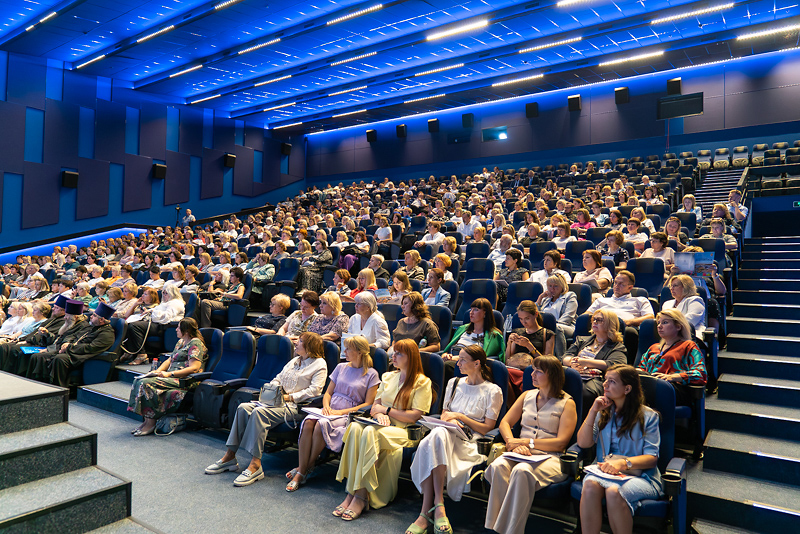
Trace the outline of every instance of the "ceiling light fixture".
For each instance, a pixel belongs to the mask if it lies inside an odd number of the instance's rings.
[[[57,11],[56,13],[55,11],[48,14],[48,15],[41,19],[40,19],[39,23],[43,23],[57,15]]]
[[[360,109],[362,110],[358,110],[339,114],[335,114],[331,117],[334,118],[342,117],[355,114],[362,113],[367,111],[367,109]]]
[[[558,7],[565,7],[580,3],[586,2],[590,0],[561,0],[555,5]]]
[[[298,122],[294,123],[278,126],[271,128],[275,130],[285,128],[301,125],[304,124],[301,122]]]
[[[346,59],[332,62],[331,61],[330,66],[335,66],[350,62],[369,57],[376,55],[377,51],[370,52],[360,55]]]
[[[177,77],[186,73],[194,71],[203,68],[203,64],[200,64],[183,70],[173,74],[169,75],[169,78],[172,78]]]
[[[288,103],[271,107],[269,108],[263,109],[262,112],[267,112],[287,107],[296,105],[296,102],[290,102],[292,103]]]
[[[226,1],[221,3],[214,6],[214,10],[219,10],[241,1],[242,0],[228,0]]]
[[[106,53],[93,59],[78,65],[77,66],[76,68],[79,69],[93,63],[98,61],[106,57]]]
[[[599,63],[598,66],[605,66],[618,64],[628,62],[634,61],[642,59],[651,58],[661,56],[664,54],[664,51],[659,51],[657,52],[642,54],[614,60]]]
[[[269,41],[240,50],[237,54],[238,55],[244,54],[279,42],[282,40],[280,38],[276,38]]]
[[[445,96],[446,94],[442,93],[442,94],[433,95],[429,96],[412,99],[404,101],[403,104],[407,104],[422,101],[431,99]]]
[[[430,41],[447,37],[461,33],[466,32],[485,27],[489,24],[489,20],[483,20],[475,22],[469,24],[429,35],[426,40]]]
[[[168,32],[174,29],[176,25],[170,25],[157,31],[136,40],[136,44],[141,43],[150,39]]]
[[[780,33],[789,32],[800,30],[800,24],[786,26],[769,30],[760,31],[741,35],[737,37],[737,40],[744,40],[756,38]]]
[[[497,87],[522,82],[541,78],[545,75],[541,74],[536,74],[538,75],[533,75],[525,77],[496,83],[492,84],[492,87]]]
[[[220,97],[221,96],[223,96],[221,94],[217,94],[215,95],[203,98],[189,102],[190,105],[199,103],[203,102]]]
[[[327,95],[329,97],[335,96],[343,94],[361,90],[365,89],[369,86],[366,85],[362,85],[364,86],[361,86],[349,89],[333,92]]]
[[[383,8],[383,4],[378,4],[371,7],[354,12],[331,20],[327,21],[326,25],[331,25],[358,17],[359,16],[373,12],[374,12]]]
[[[464,63],[459,63],[453,65],[447,66],[418,73],[414,74],[414,77],[416,77],[433,74],[455,68],[459,68],[464,66]]]
[[[550,43],[528,48],[522,49],[517,52],[521,54],[540,50],[565,44],[581,41],[583,37],[574,37],[576,38],[567,39]]]
[[[293,76],[291,75],[286,75],[277,78],[261,82],[254,84],[253,88],[254,87],[259,87],[264,85],[273,83],[287,79],[291,78]]]
[[[736,4],[733,2],[720,5],[675,15],[665,17],[652,20],[650,23],[651,25],[683,19],[720,11],[732,8]]]

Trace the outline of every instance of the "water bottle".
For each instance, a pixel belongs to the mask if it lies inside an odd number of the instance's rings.
[[[426,346],[427,344],[427,340],[428,339],[424,338],[420,340],[419,347],[422,348]]]
[[[507,315],[504,321],[504,325],[503,330],[504,336],[505,336],[512,330],[513,316],[514,315],[511,314]]]
[[[156,371],[160,366],[160,362],[158,358],[159,357],[155,357],[152,362],[151,365],[151,371]]]

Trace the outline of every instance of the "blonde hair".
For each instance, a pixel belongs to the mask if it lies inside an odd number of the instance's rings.
[[[448,269],[452,264],[452,259],[447,255],[443,253],[439,253],[441,254],[437,254],[434,258],[434,260],[440,260]]]
[[[656,320],[658,321],[660,317],[664,316],[671,320],[674,324],[680,328],[680,338],[686,341],[691,339],[691,330],[688,321],[682,312],[677,309],[673,308],[660,311],[656,316]],[[662,340],[660,344],[662,348],[665,342]]]
[[[681,202],[682,208],[684,202],[687,198],[691,200],[691,209],[694,209],[696,206],[696,200],[693,194],[687,194],[683,196],[682,203]]]
[[[362,376],[367,374],[368,370],[373,366],[373,361],[370,355],[370,348],[368,340],[363,336],[357,335],[345,339],[344,341],[345,349],[350,348],[356,350],[360,356],[359,363],[362,370]]]
[[[421,261],[421,257],[418,251],[413,249],[406,252],[404,254],[410,256],[413,261],[413,262],[416,266]]]
[[[677,280],[683,287],[684,293],[684,298],[690,296],[697,296],[697,289],[695,284],[691,277],[687,275],[683,274],[675,275],[670,281],[670,285],[673,280]]]
[[[333,315],[336,316],[340,314],[342,310],[342,303],[340,298],[338,294],[334,292],[327,292],[319,296],[320,300],[324,302],[330,306],[333,310]]]
[[[561,289],[563,294],[569,290],[568,285],[564,276],[560,273],[554,273],[547,278],[546,283],[553,283],[558,285]]]
[[[616,313],[607,309],[598,309],[592,314],[592,318],[598,315],[603,316],[603,323],[606,329],[606,332],[609,340],[619,343],[623,340],[623,336],[621,332],[619,332],[619,319]]]
[[[365,285],[363,287],[359,287],[362,291],[366,289],[371,286],[376,286],[376,282],[375,275],[373,270],[369,268],[366,268],[359,271],[357,278],[357,284],[358,282],[358,278],[364,277],[365,281]]]

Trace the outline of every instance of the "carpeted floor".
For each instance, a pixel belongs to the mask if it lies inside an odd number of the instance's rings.
[[[135,421],[71,401],[69,408],[69,422],[98,433],[98,464],[103,467],[133,482],[133,516],[169,534],[207,532],[252,534],[256,532],[298,534],[326,532],[326,534],[391,532],[402,533],[418,514],[421,500],[412,482],[401,480],[398,498],[390,505],[380,510],[368,512],[356,521],[348,523],[332,516],[331,512],[344,498],[344,485],[335,481],[337,465],[336,461],[318,468],[319,475],[295,493],[285,492],[285,472],[296,466],[296,450],[289,449],[263,457],[264,479],[249,487],[235,488],[232,483],[237,474],[231,472],[214,476],[205,475],[202,469],[222,456],[226,435],[207,431],[189,431],[166,437],[150,436],[134,439],[129,432],[136,425]],[[487,532],[483,527],[485,503],[465,496],[460,503],[445,501],[455,531],[460,533]],[[571,525],[531,515],[527,524],[527,532],[539,534],[561,534],[572,531]],[[248,453],[239,453],[239,464],[243,467],[249,463]]]

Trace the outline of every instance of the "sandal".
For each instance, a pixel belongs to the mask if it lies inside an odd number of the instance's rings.
[[[300,475],[300,480],[298,481],[293,479],[289,482],[285,488],[286,492],[294,492],[298,490],[300,486],[306,483],[307,479],[307,475]]]
[[[365,512],[369,511],[369,500],[354,494],[353,497],[362,501],[365,503],[364,507],[361,511],[357,513],[350,509],[349,508],[343,511],[341,518],[346,521],[352,521],[359,518]]]
[[[340,505],[336,507],[332,513],[333,516],[338,517],[342,517],[343,514],[345,510],[345,507]]]
[[[286,475],[285,475],[287,480],[292,480],[297,473],[299,469],[300,468],[293,468],[292,470],[286,473]]]
[[[405,530],[406,534],[427,534],[429,528],[429,524],[433,522],[430,517],[424,513],[420,513],[418,517],[423,517],[427,522],[424,528],[419,526],[415,523],[413,523]]]
[[[439,518],[435,518],[433,521],[434,525],[434,532],[437,534],[453,534],[453,530],[448,518],[446,517]],[[434,518],[434,512],[437,507],[444,507],[444,503],[437,503],[434,507],[430,509],[428,513]]]
[[[148,356],[145,354],[141,354],[131,361],[126,364],[132,366],[137,365],[142,365],[148,362]]]

